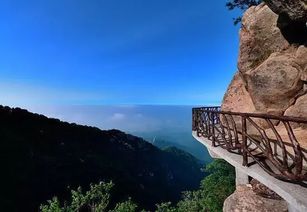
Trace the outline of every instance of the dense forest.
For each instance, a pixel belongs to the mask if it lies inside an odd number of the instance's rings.
[[[223,209],[223,202],[235,189],[234,181],[235,177],[234,168],[226,162],[220,159],[214,161],[208,165],[205,170],[209,175],[202,180],[199,189],[194,191],[187,191],[183,192],[182,199],[177,203],[167,202],[156,204],[155,212],[221,212]],[[119,202],[112,206],[109,204],[112,199],[112,189],[114,185],[112,182],[104,183],[106,182],[100,182],[99,184],[90,186],[90,190],[83,192],[81,187],[71,191],[71,196],[70,200],[65,202],[64,204],[60,202],[58,198],[56,197],[41,205],[40,209],[44,212],[72,212],[87,211],[92,212],[96,211],[103,212],[135,212],[140,211],[144,212],[148,211],[143,209],[130,198],[123,201]]]
[[[56,119],[52,119],[17,108],[12,108],[0,106],[0,128],[1,156],[3,162],[1,180],[4,184],[1,194],[1,206],[4,211],[37,211],[41,202],[56,196],[63,200],[69,197],[70,188],[82,187],[87,190],[90,184],[102,181],[114,181],[113,196],[114,202],[124,198],[131,197],[137,204],[146,209],[152,209],[156,203],[164,201],[178,201],[181,196],[181,191],[197,188],[204,175],[201,171],[201,165],[199,161],[189,154],[173,147],[162,150],[140,138],[115,130],[104,131],[97,128],[62,122]]]
[[[215,161],[204,173],[201,169],[203,165],[191,155],[175,147],[167,147],[162,150],[156,147],[142,139],[117,130],[103,130],[93,127],[83,126],[45,117],[45,116],[31,113],[23,109],[0,106],[0,128],[1,156],[3,162],[1,180],[3,184],[0,200],[2,211],[39,211],[40,204],[45,204],[40,210],[47,211],[70,211],[62,208],[68,207],[67,202],[72,201],[72,205],[77,205],[71,200],[71,191],[73,191],[72,199],[77,198],[82,211],[89,207],[82,207],[90,202],[96,206],[101,204],[105,205],[105,210],[98,211],[112,210],[110,208],[123,207],[127,203],[135,205],[135,210],[143,209],[152,211],[157,210],[156,204],[161,204],[157,208],[175,208],[178,201],[181,207],[193,204],[198,207],[205,203],[206,207],[211,204],[215,207],[220,207],[224,199],[233,189],[233,170],[223,163]],[[58,201],[46,203],[46,200],[51,200],[55,195]],[[79,186],[89,194],[86,200],[86,194],[78,190]],[[186,192],[182,201],[182,191],[195,190],[191,192]],[[64,210],[52,209],[55,205]],[[104,197],[109,197],[107,203]],[[199,188],[199,183],[204,178]]]

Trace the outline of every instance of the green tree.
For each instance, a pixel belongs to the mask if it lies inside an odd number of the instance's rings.
[[[235,190],[235,172],[233,167],[223,160],[214,160],[212,163],[208,164],[205,170],[209,175],[202,180],[199,189],[195,191],[189,191],[183,192],[183,199],[177,203],[174,207],[171,202],[157,204],[155,212],[196,212],[203,211],[218,212],[222,211],[223,203],[226,198]],[[47,201],[47,204],[41,205],[40,210],[43,212],[77,212],[81,211],[98,212],[133,212],[140,211],[137,205],[130,198],[126,201],[117,203],[114,209],[110,209],[110,201],[111,197],[110,193],[114,185],[112,182],[106,183],[102,182],[95,185],[91,185],[89,190],[84,193],[80,187],[76,190],[71,190],[71,201],[63,204],[55,197],[51,200]]]
[[[231,0],[226,3],[226,7],[230,10],[239,9],[243,11],[244,11],[250,7],[253,6],[255,6],[261,3],[263,1],[261,0]],[[232,19],[234,20],[234,24],[236,25],[241,22],[242,18],[240,15],[239,17]]]
[[[115,209],[109,212],[133,212],[137,211],[137,207],[138,207],[129,197],[129,201],[128,199],[127,201],[116,204]]]
[[[235,172],[233,167],[229,164],[223,160],[216,160],[208,165],[206,169],[207,172],[212,173],[204,179],[201,183],[201,195],[204,200],[204,204],[211,212],[216,211],[222,211],[224,201],[228,196],[234,192],[235,188]]]
[[[90,185],[90,190],[84,193],[82,192],[82,188],[80,187],[76,190],[71,190],[71,201],[69,204],[65,203],[62,206],[57,197],[55,197],[51,200],[47,201],[47,203],[45,206],[44,204],[39,207],[42,212],[76,212],[81,210],[86,211],[96,212],[97,211],[101,212],[106,211],[109,204],[110,198],[110,192],[114,185],[112,182],[107,183],[103,182],[98,183],[100,184]]]
[[[178,212],[183,212],[188,211],[192,212],[205,211],[207,210],[205,205],[204,205],[205,203],[202,198],[200,189],[196,191],[187,191],[183,193],[183,200],[181,201],[177,204],[178,210]]]
[[[156,210],[155,212],[177,212],[177,209],[176,208],[171,206],[173,204],[170,202],[165,202],[167,203],[156,204],[157,209]]]
[[[211,173],[201,181],[200,189],[196,191],[190,192],[184,192],[183,198],[184,199],[177,204],[179,212],[189,211],[194,212],[203,211],[218,212],[222,211],[224,201],[228,196],[234,192],[235,188],[235,172],[233,167],[229,164],[223,160],[215,160],[208,165],[205,170],[206,172]]]
[[[57,197],[55,197],[51,200],[48,200],[46,205],[42,205],[40,206],[40,210],[43,212],[60,212],[64,211],[64,210],[63,206],[62,208],[59,201]]]

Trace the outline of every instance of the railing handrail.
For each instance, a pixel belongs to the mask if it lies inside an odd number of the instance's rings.
[[[247,166],[252,163],[248,163],[248,157],[261,166],[263,169],[276,178],[293,182],[297,182],[307,187],[307,150],[302,147],[307,143],[299,143],[295,128],[302,127],[299,130],[304,133],[307,122],[307,118],[303,117],[282,116],[260,113],[246,113],[227,111],[222,111],[220,106],[214,107],[203,107],[193,108],[192,130],[197,132],[197,136],[202,136],[212,141],[213,147],[220,146],[231,152],[239,154],[243,156],[242,166]],[[300,139],[305,139],[304,136]]]
[[[257,118],[264,118],[277,120],[284,121],[296,122],[304,124],[307,124],[307,118],[306,118],[291,116],[282,115],[282,116],[275,115],[262,113],[244,113],[240,112],[226,111],[218,110],[214,111],[207,108],[214,108],[216,107],[198,107],[192,109],[195,109],[193,110],[201,109],[205,112],[213,112],[221,114],[225,114],[241,116]]]

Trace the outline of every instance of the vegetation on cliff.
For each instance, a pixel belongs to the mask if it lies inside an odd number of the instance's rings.
[[[55,196],[60,200],[69,198],[71,189],[80,186],[85,190],[89,190],[90,183],[96,184],[101,181],[108,182],[112,180],[115,184],[113,188],[111,204],[130,197],[141,207],[147,209],[153,209],[158,202],[171,201],[177,202],[181,196],[181,191],[185,190],[196,189],[204,175],[201,171],[202,165],[192,156],[175,148],[169,148],[163,151],[140,138],[115,130],[104,131],[97,128],[68,123],[31,113],[25,110],[0,106],[0,130],[1,152],[2,161],[4,161],[2,169],[5,174],[1,175],[3,185],[0,199],[2,211],[37,211],[41,203]]]
[[[261,0],[229,0],[231,1],[227,1],[226,6],[229,10],[239,9],[243,11],[244,11],[250,7],[253,6],[255,6],[261,3],[263,1]],[[239,17],[232,19],[234,20],[234,24],[236,25],[241,22],[242,18],[240,15]]]
[[[158,204],[157,203],[155,211],[158,212],[193,212],[206,211],[217,212],[222,211],[224,201],[235,189],[234,181],[235,177],[234,169],[229,164],[222,160],[215,160],[206,167],[205,171],[210,174],[202,180],[199,190],[193,191],[187,191],[183,193],[183,199],[176,204],[169,202]],[[70,201],[62,205],[56,196],[45,204],[41,205],[41,212],[74,212],[79,211],[122,212],[132,212],[141,211],[141,209],[130,197],[125,201],[120,202],[113,205],[110,204],[113,183],[109,182],[110,183],[102,183],[95,185],[91,185],[90,190],[84,193],[82,191],[81,186],[76,190],[72,190]]]
[[[2,168],[5,174],[1,175],[1,181],[4,182],[0,199],[3,211],[37,211],[42,203],[40,210],[45,212],[52,211],[94,211],[124,211],[139,211],[143,209],[153,211],[220,211],[224,200],[234,189],[234,171],[227,163],[218,160],[207,166],[205,172],[201,172],[202,164],[191,155],[174,147],[168,147],[162,150],[156,147],[140,138],[115,130],[104,131],[97,128],[68,123],[31,113],[25,110],[0,106],[0,135],[2,159],[5,163]]]

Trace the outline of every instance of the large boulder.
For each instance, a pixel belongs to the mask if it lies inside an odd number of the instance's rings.
[[[306,46],[302,45],[297,49],[297,51],[295,57],[295,61],[300,67],[302,71],[301,74],[301,80],[307,83],[307,50]]]
[[[255,112],[255,108],[249,93],[247,91],[245,87],[244,81],[241,76],[240,72],[237,72],[233,78],[229,86],[227,91],[224,96],[222,107],[222,110],[225,111],[241,112],[250,113]]]
[[[298,95],[302,92],[303,88],[303,82],[301,79],[301,74],[302,72],[300,67],[295,61],[294,54],[282,52],[278,53],[274,53],[258,67],[250,70],[245,73],[245,78],[247,82],[249,92],[254,103],[256,110],[261,112],[274,114],[277,115],[282,115],[286,109],[294,103]]]
[[[256,112],[254,105],[250,96],[249,92],[247,92],[244,81],[242,78],[242,74],[239,72],[237,72],[231,82],[229,86],[227,91],[224,96],[222,107],[221,109],[224,111],[240,112],[247,113],[251,113]],[[236,123],[236,126],[238,130],[242,130],[241,121],[241,117],[237,116],[232,116],[232,117]],[[230,117],[221,115],[220,119],[222,123],[226,126],[227,126],[226,119],[228,120],[228,124],[231,124]]]
[[[240,31],[240,47],[238,63],[238,67],[239,71],[243,73],[258,66],[270,56],[272,52],[280,51],[284,49],[288,48],[289,44],[287,40],[283,36],[280,30],[277,26],[278,15],[271,11],[270,8],[263,3],[256,7],[252,7],[247,10],[244,15],[242,19],[242,27]]]
[[[276,115],[287,115],[307,117],[305,113],[307,102],[307,98],[300,97],[307,93],[307,49],[306,45],[296,44],[291,44],[284,35],[277,24],[279,17],[267,5],[263,4],[249,8],[245,13],[242,19],[242,28],[240,32],[240,49],[238,63],[238,72],[234,77],[224,97],[221,110],[239,112],[266,113]],[[269,125],[257,119],[257,124],[261,125],[264,129]],[[278,121],[273,123],[277,125]]]
[[[251,186],[243,185],[241,185],[237,187],[235,192],[225,200],[223,208],[223,212],[241,212],[245,211],[252,212],[260,212],[258,211],[267,212],[287,212],[288,210],[287,204],[286,201],[282,200],[271,199],[262,197],[253,192]]]
[[[287,15],[291,20],[296,21],[302,21],[307,22],[307,0],[265,0],[266,3],[270,8],[273,11],[277,14],[282,15]]]
[[[293,105],[286,110],[285,113],[286,116],[305,117],[306,119],[307,115],[307,94],[305,94],[297,99],[294,105]],[[301,125],[299,126],[307,127],[306,124],[305,125]],[[306,131],[306,136],[305,138],[307,139],[307,133]],[[305,141],[307,142],[307,140]]]

